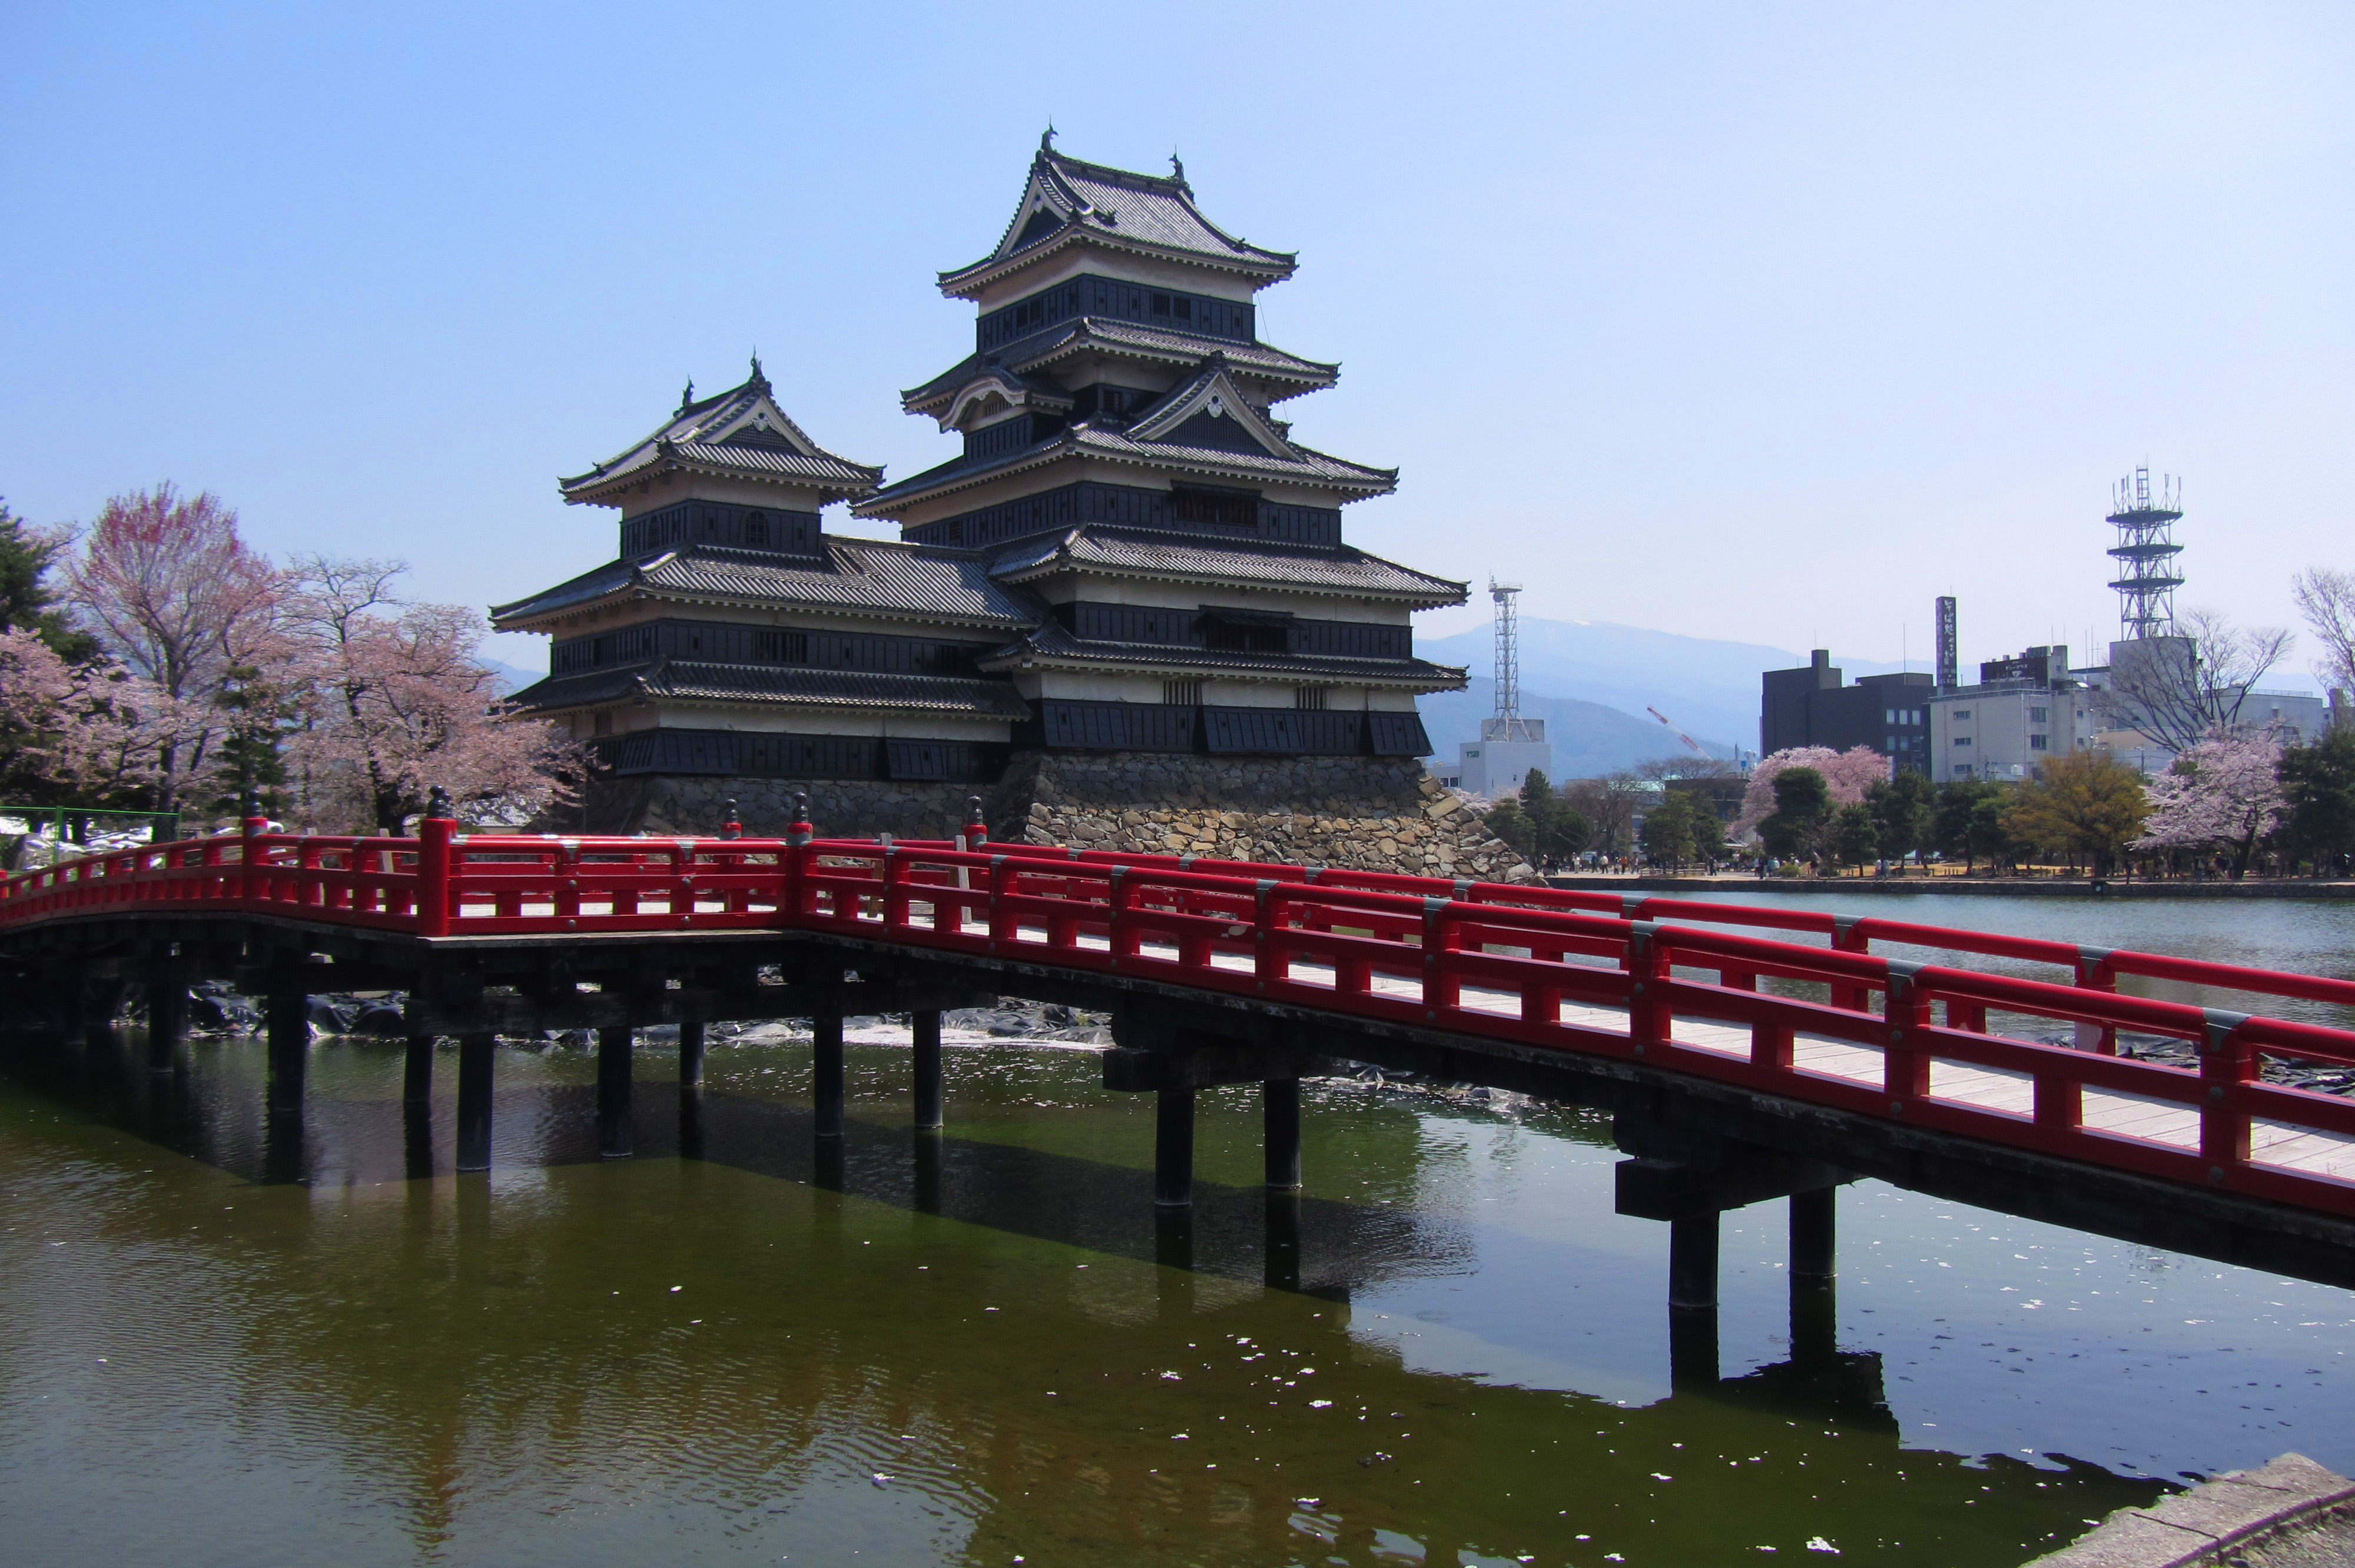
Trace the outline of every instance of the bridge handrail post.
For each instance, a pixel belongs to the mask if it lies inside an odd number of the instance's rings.
[[[1832,916],[1834,929],[1831,946],[1834,950],[1866,955],[1870,954],[1870,937],[1862,924],[1864,917],[1856,914],[1836,914]],[[1835,982],[1831,988],[1832,1005],[1851,1011],[1870,1011],[1870,991],[1868,987],[1852,982]]]
[[[418,881],[415,906],[419,936],[431,938],[449,936],[452,923],[453,839],[456,823],[447,816],[426,816],[418,824],[419,842]]]
[[[2203,1009],[2205,1031],[2200,1044],[2200,1072],[2205,1086],[2200,1104],[2200,1151],[2210,1186],[2222,1186],[2242,1171],[2251,1158],[2251,1118],[2237,1103],[2236,1090],[2256,1077],[2256,1053],[2252,1044],[2238,1033],[2252,1015],[2222,1009]]]
[[[1641,919],[1631,922],[1623,962],[1629,978],[1629,1033],[1637,1055],[1648,1046],[1669,1044],[1672,1035],[1673,1013],[1665,992],[1671,975],[1666,949],[1657,939],[1658,921]]]
[[[814,866],[814,826],[809,817],[806,791],[795,791],[794,812],[786,829],[783,859],[784,906],[781,923],[788,927],[801,926],[811,913],[815,895],[809,882]]]
[[[240,904],[250,906],[261,896],[262,879],[258,870],[259,841],[267,825],[267,819],[250,809],[240,821],[240,849],[238,897]]]
[[[2079,988],[2110,993],[2117,991],[2117,972],[2111,961],[2111,949],[2082,945],[2078,948],[2073,983]],[[2077,1048],[2112,1056],[2117,1054],[2117,1035],[2115,1026],[2080,1022],[2073,1029]]]
[[[1283,927],[1286,906],[1283,885],[1274,879],[1260,879],[1255,883],[1254,938],[1254,966],[1257,989],[1264,992],[1272,981],[1283,981],[1290,979],[1290,950],[1277,943],[1278,931]]]
[[[1891,1114],[1898,1115],[1930,1093],[1931,1055],[1917,1048],[1915,1033],[1932,1023],[1932,995],[1916,979],[1925,964],[1892,959],[1885,960],[1888,973],[1885,1012],[1886,1042],[1883,1047],[1884,1091],[1890,1097]]]

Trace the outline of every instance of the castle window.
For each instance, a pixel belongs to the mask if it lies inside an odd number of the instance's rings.
[[[1257,527],[1259,501],[1255,493],[1179,486],[1172,491],[1172,512],[1178,523],[1240,528]]]
[[[743,541],[747,546],[766,546],[770,542],[770,533],[769,523],[764,514],[757,511],[745,515],[743,525]]]
[[[1201,705],[1203,683],[1199,679],[1166,680],[1163,684],[1163,703],[1171,705]]]
[[[808,633],[800,631],[757,630],[752,634],[752,652],[754,659],[765,662],[794,663],[806,662],[809,655]]]
[[[610,736],[613,732],[613,716],[611,711],[599,711],[594,715],[592,721],[592,735],[599,736]]]
[[[1322,686],[1299,686],[1295,689],[1295,708],[1305,711],[1325,711],[1327,704],[1327,689]]]
[[[946,524],[946,533],[947,542],[952,545],[960,545],[964,542],[964,519],[951,519]]]

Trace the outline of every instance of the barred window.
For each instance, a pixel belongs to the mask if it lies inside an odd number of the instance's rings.
[[[1199,679],[1166,680],[1163,684],[1163,703],[1171,705],[1199,705],[1203,699],[1203,682]]]
[[[768,520],[762,513],[753,512],[746,514],[743,523],[743,543],[749,546],[766,546],[770,542],[770,531]]]
[[[1295,691],[1295,708],[1305,711],[1325,711],[1327,704],[1327,690],[1325,686],[1297,686]]]

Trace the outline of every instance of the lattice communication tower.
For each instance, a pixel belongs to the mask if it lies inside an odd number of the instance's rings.
[[[1519,711],[1517,598],[1523,585],[1499,582],[1492,576],[1488,588],[1496,607],[1495,684],[1496,717],[1484,726],[1484,740],[1535,739]]]
[[[2175,623],[2174,593],[2185,583],[2174,561],[2183,547],[2170,537],[2172,526],[2181,516],[2179,479],[2164,475],[2155,489],[2148,467],[2140,466],[2114,488],[2113,509],[2107,520],[2119,530],[2118,542],[2106,552],[2121,563],[2121,577],[2109,584],[2120,596],[2122,635],[2130,641],[2170,634]]]

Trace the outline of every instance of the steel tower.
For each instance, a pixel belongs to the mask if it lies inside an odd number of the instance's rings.
[[[2106,552],[2121,562],[2121,577],[2109,584],[2121,597],[2121,634],[2129,641],[2170,634],[2175,621],[2174,593],[2186,580],[2177,573],[2174,558],[2183,547],[2171,539],[2171,525],[2181,517],[2179,479],[2164,476],[2155,493],[2147,466],[2140,466],[2114,488],[2113,511],[2106,519],[2119,530],[2118,542]]]
[[[1535,730],[1519,714],[1517,598],[1523,585],[1499,582],[1492,577],[1488,588],[1496,606],[1495,683],[1496,716],[1483,725],[1483,740],[1541,740],[1542,730]]]

